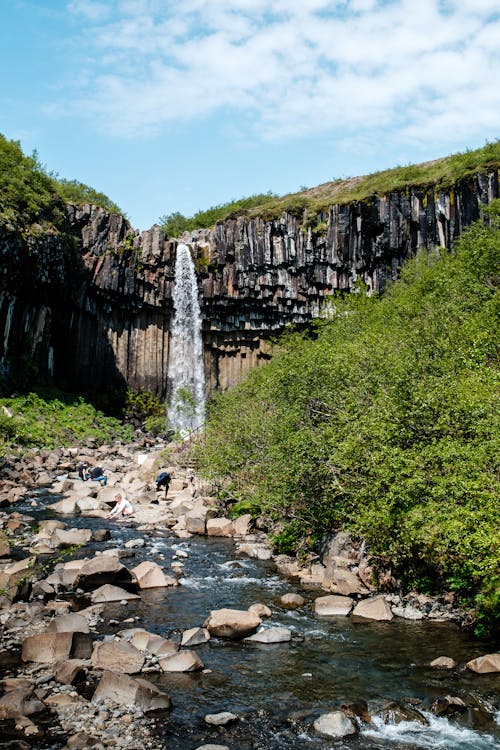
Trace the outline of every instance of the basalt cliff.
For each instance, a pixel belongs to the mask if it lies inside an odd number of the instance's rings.
[[[205,370],[208,389],[226,389],[240,380],[247,370],[269,357],[270,340],[292,323],[302,327],[323,312],[325,300],[336,291],[352,292],[360,279],[373,291],[382,290],[388,279],[393,278],[404,260],[423,248],[451,246],[465,227],[480,217],[480,207],[499,195],[497,169],[466,178],[447,190],[417,187],[329,208],[307,223],[301,210],[289,210],[274,218],[238,214],[208,230],[199,230],[182,238],[192,249],[197,271],[203,320]],[[142,232],[132,229],[125,218],[90,205],[78,207],[67,205],[64,232],[35,227],[28,234],[8,225],[0,226],[0,370],[20,381],[47,377],[63,388],[87,394],[109,394],[118,397],[127,387],[166,396],[172,294],[177,239],[167,239],[158,225]]]

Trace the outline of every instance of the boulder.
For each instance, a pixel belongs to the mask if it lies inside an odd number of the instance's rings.
[[[272,617],[272,612],[268,606],[262,603],[253,603],[247,610],[255,614],[261,618],[268,617]]]
[[[252,635],[245,638],[245,642],[253,642],[265,644],[271,644],[287,642],[291,641],[292,633],[288,628],[275,626],[263,629]]]
[[[87,670],[90,666],[90,661],[81,659],[71,659],[59,662],[55,665],[55,672],[54,674],[56,681],[62,684],[72,685],[81,681],[86,677]]]
[[[368,593],[368,589],[360,579],[356,573],[345,567],[330,567],[326,566],[322,586],[335,593],[346,596]],[[343,563],[346,562],[341,558]]]
[[[151,561],[143,561],[129,572],[135,576],[140,589],[146,589],[179,585],[177,579],[166,575],[163,570],[158,564]]]
[[[279,605],[287,609],[296,609],[304,605],[306,600],[302,596],[298,594],[292,593],[288,593],[279,597],[278,601]]]
[[[0,713],[5,712],[19,713],[23,716],[29,716],[44,710],[44,705],[33,693],[33,686],[29,687],[21,687],[7,692],[0,699]]]
[[[414,621],[424,619],[424,613],[420,610],[414,607],[410,606],[395,606],[391,608],[394,615],[403,619],[413,620]]]
[[[348,616],[355,604],[351,598],[344,596],[331,595],[329,596],[322,596],[315,599],[313,606],[315,613],[320,616]]]
[[[233,521],[234,531],[235,536],[245,536],[249,534],[252,523],[252,518],[251,514],[244,514]]]
[[[80,569],[75,582],[76,586],[87,591],[104,584],[109,584],[113,583],[122,584],[131,584],[133,580],[132,576],[129,570],[119,562],[117,558],[104,554],[95,557],[85,562]]]
[[[57,502],[47,506],[48,509],[60,514],[65,515],[73,515],[79,513],[78,503],[77,505],[78,498],[73,497],[69,498],[65,498]]]
[[[449,657],[443,656],[437,658],[430,662],[430,666],[433,668],[442,669],[451,669],[455,668],[457,664],[455,660]]]
[[[92,592],[90,599],[93,604],[117,601],[139,599],[139,595],[131,593],[119,587],[108,584],[106,584]]]
[[[232,521],[227,518],[213,518],[207,520],[206,527],[208,537],[209,536],[214,536],[229,537],[234,536],[234,526]]]
[[[347,736],[356,734],[357,729],[353,722],[341,711],[335,711],[321,715],[314,723],[314,728],[318,734],[325,737],[340,738]]]
[[[79,529],[76,528],[72,529],[56,529],[54,532],[54,536],[59,542],[60,546],[67,547],[65,546],[83,545],[87,544],[92,538],[92,531],[89,529]]]
[[[140,651],[130,644],[124,641],[114,641],[110,642],[102,642],[95,645],[91,658],[93,668],[95,668],[123,674],[133,674],[141,671],[144,663],[144,656]]]
[[[181,646],[186,647],[191,647],[204,644],[210,639],[210,635],[209,631],[205,628],[196,627],[185,631],[182,633]]]
[[[34,662],[51,664],[68,659],[71,653],[73,642],[73,635],[71,632],[61,633],[53,632],[30,636],[25,638],[22,644],[22,653],[21,657],[24,662]]]
[[[168,672],[188,672],[201,670],[205,667],[202,661],[196,653],[190,650],[184,650],[172,655],[159,659],[159,664],[163,671]]]
[[[76,613],[67,613],[59,616],[52,620],[47,628],[47,632],[73,632],[90,633],[88,621],[84,616]]]
[[[238,720],[239,717],[233,713],[226,711],[215,714],[209,714],[205,715],[204,720],[208,724],[214,726],[224,726],[228,724]]]
[[[154,685],[148,681],[141,678],[133,678],[123,674],[118,674],[105,670],[93,696],[92,702],[100,702],[108,700],[121,706],[128,706],[133,705],[147,712],[170,708],[171,704],[169,696],[161,691]]]
[[[210,615],[204,623],[210,634],[215,636],[235,639],[242,638],[254,632],[261,623],[260,617],[253,612],[223,608],[223,609],[211,611]]]
[[[393,615],[385,597],[381,595],[360,601],[355,607],[352,614],[359,617],[379,621],[389,621],[393,619]]]
[[[500,653],[491,653],[476,658],[466,663],[466,667],[470,670],[479,674],[493,673],[500,672]]]
[[[71,560],[66,563],[60,568],[56,568],[55,573],[58,575],[60,583],[66,588],[74,586],[80,570],[87,560],[85,559],[79,559],[77,560]]]

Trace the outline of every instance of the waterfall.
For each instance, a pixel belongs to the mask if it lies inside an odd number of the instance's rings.
[[[200,427],[204,422],[205,399],[205,385],[201,323],[201,315],[198,297],[198,289],[193,260],[188,246],[180,243],[177,247],[173,296],[174,313],[172,318],[168,370],[168,417],[170,425],[184,435]]]

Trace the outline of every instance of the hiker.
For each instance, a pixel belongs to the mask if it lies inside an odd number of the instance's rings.
[[[104,473],[103,469],[98,466],[93,468],[90,472],[90,481],[97,481],[103,486],[107,486],[107,477]]]
[[[134,509],[130,501],[126,498],[125,494],[119,492],[114,497],[116,503],[112,510],[107,514],[106,518],[111,518],[111,517],[120,515],[123,516],[130,516],[134,513]]]
[[[84,461],[82,464],[78,465],[77,470],[79,478],[83,481],[86,481],[90,479],[89,465],[87,461]]]
[[[194,497],[196,493],[195,482],[195,474],[193,469],[192,468],[188,468],[186,472],[186,477],[190,491],[191,495]]]
[[[171,476],[169,472],[163,471],[157,476],[156,481],[156,490],[159,491],[163,486],[165,489],[165,499],[167,496],[169,485],[171,480]]]

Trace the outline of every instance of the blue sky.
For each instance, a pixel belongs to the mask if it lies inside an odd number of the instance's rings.
[[[36,149],[43,164],[63,177],[83,181],[116,201],[138,229],[148,229],[160,216],[177,210],[187,215],[221,202],[269,190],[282,195],[334,179],[427,160],[477,146],[500,137],[500,15],[497,0],[166,0],[4,0],[0,5],[0,133],[19,141],[27,154]]]

